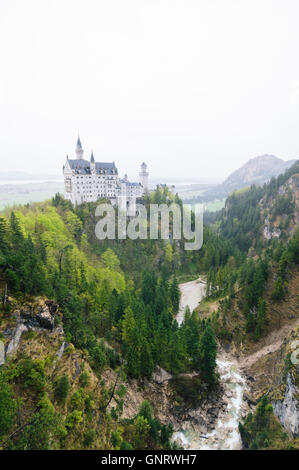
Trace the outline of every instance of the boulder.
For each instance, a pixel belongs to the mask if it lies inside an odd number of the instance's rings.
[[[40,300],[37,303],[27,308],[21,309],[20,314],[20,318],[24,320],[26,324],[29,328],[33,328],[40,327],[52,330],[54,327],[55,315],[58,309],[58,305],[54,301],[48,300]]]
[[[173,376],[163,369],[161,367],[157,366],[155,373],[153,373],[152,379],[157,383],[162,383],[171,379],[172,377]]]
[[[48,306],[48,305],[45,304],[39,311],[36,316],[36,318],[41,327],[48,329],[53,329],[54,325],[54,314],[52,314]]]

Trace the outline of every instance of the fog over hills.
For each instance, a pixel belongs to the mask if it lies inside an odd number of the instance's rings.
[[[273,177],[275,177],[282,173],[293,165],[296,160],[290,160],[286,161],[273,155],[264,154],[266,155],[258,156],[249,160],[242,166],[231,174],[223,183],[205,192],[203,196],[204,198],[211,199],[223,198],[233,191],[247,187],[253,184],[262,185]]]

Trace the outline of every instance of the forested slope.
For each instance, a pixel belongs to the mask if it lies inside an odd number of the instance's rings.
[[[207,215],[202,249],[198,251],[184,251],[183,241],[147,240],[99,241],[95,236],[96,204],[86,204],[75,208],[58,194],[52,201],[18,207],[3,213],[0,219],[0,285],[1,293],[0,334],[0,406],[2,412],[0,422],[0,439],[4,448],[171,448],[172,428],[158,421],[148,403],[142,404],[140,413],[128,418],[123,418],[123,406],[126,389],[132,394],[135,387],[141,387],[145,401],[153,373],[158,365],[175,376],[192,372],[197,379],[181,379],[181,395],[170,391],[169,400],[184,400],[186,384],[198,402],[219,386],[216,368],[216,342],[244,354],[250,354],[277,326],[278,316],[282,326],[297,319],[298,307],[294,300],[298,286],[299,249],[297,163],[283,175],[260,188],[254,186],[247,190],[233,193],[227,200],[225,209],[216,215]],[[179,304],[178,279],[196,278],[200,273],[207,276],[207,297],[197,312],[188,312],[180,329],[175,319]],[[182,202],[167,191],[159,189],[143,202],[148,206],[149,202],[159,203]]]

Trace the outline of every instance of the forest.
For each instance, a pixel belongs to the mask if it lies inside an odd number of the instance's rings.
[[[245,323],[240,335],[256,342],[266,331],[268,314],[265,298],[265,290],[270,270],[276,269],[277,275],[271,295],[274,302],[283,302],[292,269],[299,264],[299,230],[288,238],[265,240],[261,237],[262,222],[260,200],[276,198],[275,217],[282,212],[292,216],[294,209],[291,195],[277,197],[279,187],[293,174],[298,173],[298,164],[281,176],[260,187],[253,186],[229,196],[224,209],[215,214],[205,214],[204,243],[201,250],[192,252],[183,250],[183,241],[143,240],[99,241],[95,236],[94,229],[96,224],[95,203],[88,203],[75,207],[58,194],[50,201],[26,205],[3,211],[0,220],[1,323],[13,312],[14,305],[29,302],[40,295],[58,303],[61,314],[54,320],[63,326],[65,341],[84,353],[91,370],[100,379],[104,370],[111,369],[121,376],[124,383],[128,380],[150,381],[158,365],[175,376],[181,373],[196,372],[199,378],[198,387],[202,385],[211,389],[217,387],[216,359],[217,342],[231,339],[233,332],[226,328],[225,316],[236,298]],[[70,396],[70,383],[66,375],[48,381],[49,363],[25,356],[17,360],[8,361],[0,368],[0,447],[13,449],[62,448],[66,446],[66,437],[84,421],[93,415],[93,398],[86,390],[88,374],[81,373],[81,387]],[[101,420],[115,423],[107,425],[110,442],[115,449],[172,448],[175,444],[171,443],[172,428],[161,424],[154,416],[150,404],[145,400],[134,420],[123,421],[121,417],[125,387],[119,386],[115,390],[117,406],[109,413],[103,403],[100,407]],[[206,318],[187,310],[181,328],[175,320],[180,301],[179,283],[183,279],[195,279],[199,274],[207,277],[207,299],[220,299],[221,309]],[[30,398],[32,415],[25,427],[14,435],[23,403],[18,394],[19,389]],[[157,189],[143,203],[181,203],[178,197],[170,194],[167,189]],[[89,428],[75,445],[81,448],[89,448],[95,440],[96,428]],[[103,386],[103,402],[109,400],[109,391]]]

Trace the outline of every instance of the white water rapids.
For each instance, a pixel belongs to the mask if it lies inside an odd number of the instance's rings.
[[[200,433],[191,427],[174,434],[174,440],[186,449],[211,450],[235,450],[240,449],[242,445],[238,427],[243,404],[243,393],[246,386],[245,379],[241,376],[236,363],[231,360],[231,358],[227,359],[224,354],[217,358],[217,367],[220,377],[220,381],[224,389],[224,401],[226,405],[226,409],[220,409],[214,429],[204,436]],[[191,311],[197,307],[205,294],[205,283],[200,279],[189,282],[180,285],[181,296],[179,312],[177,316],[177,320],[180,325],[183,321],[185,309],[188,305]]]

